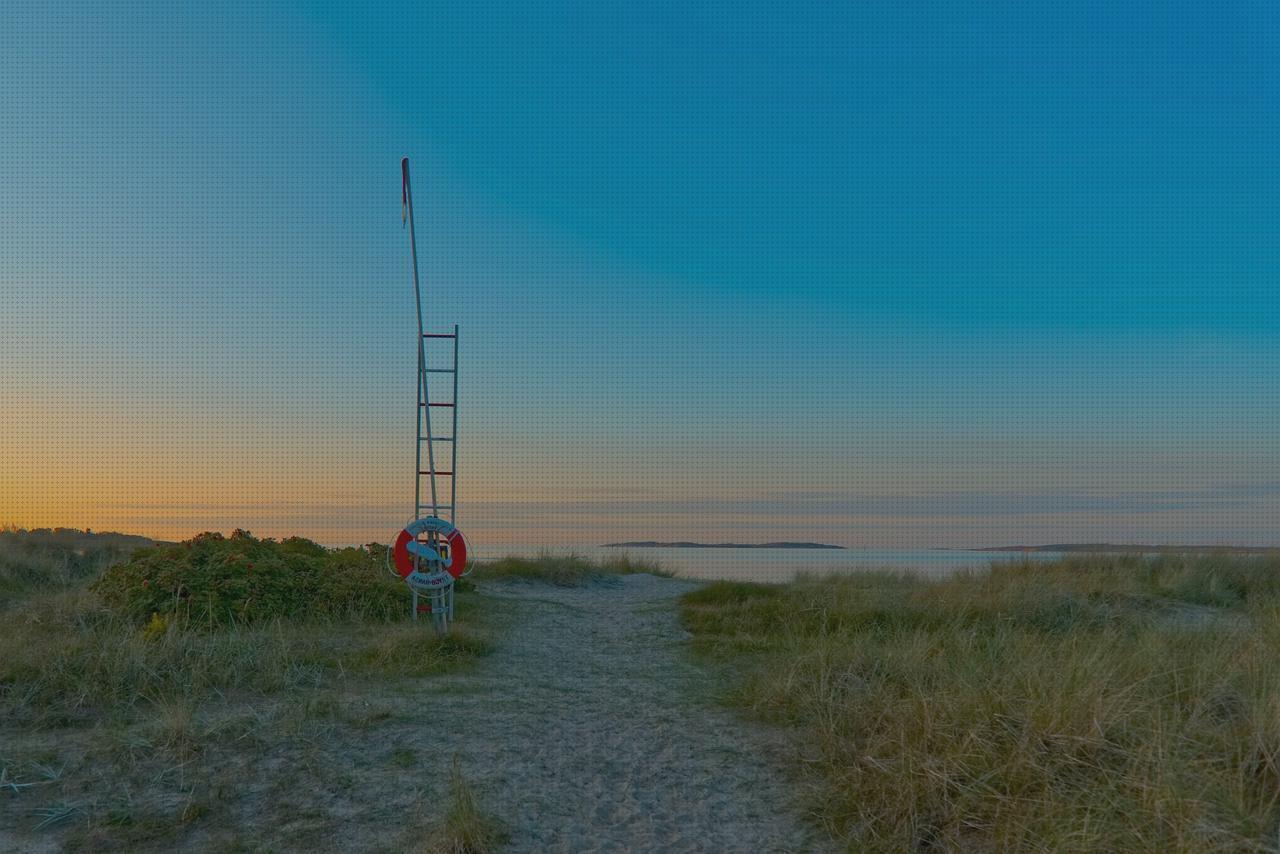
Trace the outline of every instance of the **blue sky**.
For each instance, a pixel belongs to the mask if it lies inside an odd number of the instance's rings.
[[[0,37],[0,395],[0,521],[107,525],[163,535],[240,524],[266,534],[308,533],[335,542],[389,537],[411,502],[414,319],[399,205],[399,157],[411,157],[431,323],[463,325],[463,514],[480,540],[748,537],[769,525],[840,543],[974,545],[1019,540],[1140,539],[1280,542],[1278,222],[1280,13],[1262,3],[483,4],[130,4],[17,2]]]

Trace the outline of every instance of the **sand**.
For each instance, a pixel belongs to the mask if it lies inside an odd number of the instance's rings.
[[[454,747],[464,773],[482,795],[486,807],[510,829],[510,851],[810,851],[816,849],[782,770],[784,745],[777,735],[743,721],[715,701],[721,680],[689,656],[673,601],[695,583],[635,574],[574,589],[527,583],[481,584],[486,593],[518,601],[517,617],[500,649],[473,675],[448,677],[451,689],[424,694],[427,717],[464,722]]]

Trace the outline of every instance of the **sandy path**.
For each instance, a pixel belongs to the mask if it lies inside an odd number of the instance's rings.
[[[87,832],[80,845],[87,850],[379,852],[419,850],[432,821],[447,802],[449,770],[454,758],[485,809],[508,829],[510,852],[776,852],[817,850],[784,777],[783,735],[745,722],[715,701],[723,677],[688,655],[675,601],[693,582],[633,574],[571,589],[533,583],[478,581],[486,596],[503,599],[495,651],[466,672],[372,685],[360,680],[306,697],[286,694],[270,703],[207,703],[195,728],[199,748],[187,755],[157,748],[146,723],[141,730],[80,728],[26,733],[19,744],[0,733],[0,760],[9,755],[52,756],[51,764],[68,769],[60,786],[18,794],[0,790],[0,850],[40,852],[60,849],[71,834]],[[46,830],[35,828],[37,806],[74,806],[74,815]],[[179,818],[188,803],[202,804],[208,816],[188,823]],[[112,809],[134,817],[123,827],[101,826]]]
[[[498,650],[472,675],[448,677],[448,689],[423,691],[424,712],[433,719],[465,721],[462,736],[453,745],[465,775],[482,795],[488,808],[510,828],[512,851],[806,851],[814,849],[778,769],[780,742],[763,730],[745,723],[714,703],[715,678],[688,656],[673,601],[694,583],[635,574],[574,589],[535,584],[484,584],[485,593],[519,600],[518,615]]]

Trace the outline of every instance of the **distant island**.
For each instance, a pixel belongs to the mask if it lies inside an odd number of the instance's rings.
[[[1171,552],[1197,553],[1212,552],[1239,554],[1265,554],[1280,551],[1279,547],[1253,546],[1120,544],[1098,543],[1074,544],[1020,545],[966,549],[970,551],[991,552],[1046,552],[1069,553],[1148,553]]]
[[[637,541],[630,542],[608,543],[603,547],[634,548],[701,548],[708,549],[712,548],[727,549],[812,549],[845,550],[845,546],[807,542],[734,543],[705,543],[681,541],[677,542]]]

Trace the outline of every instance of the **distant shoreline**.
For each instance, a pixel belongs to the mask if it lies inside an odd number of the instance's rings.
[[[1267,554],[1280,551],[1280,547],[1272,546],[1189,545],[1149,544],[1114,544],[1100,543],[1076,544],[1019,545],[965,549],[965,551],[986,552],[1042,552],[1103,554],[1108,553],[1138,553],[1181,552],[1196,553],[1213,552],[1235,554]]]
[[[805,542],[778,542],[749,544],[745,543],[717,543],[638,541],[631,542],[607,543],[602,547],[613,548],[679,548],[702,549],[807,549],[830,550],[846,550],[845,546]]]

